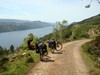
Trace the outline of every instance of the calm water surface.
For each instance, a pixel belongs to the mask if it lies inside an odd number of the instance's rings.
[[[53,27],[44,27],[46,28],[33,29],[21,31],[16,31],[10,32],[0,33],[0,46],[2,46],[4,48],[10,49],[9,48],[11,45],[12,44],[16,47],[20,46],[22,43],[25,37],[27,37],[29,33],[33,33],[34,35],[38,37],[42,37],[52,32],[53,31]]]

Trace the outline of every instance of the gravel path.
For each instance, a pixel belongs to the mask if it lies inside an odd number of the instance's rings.
[[[89,75],[88,73],[89,71],[86,65],[85,64],[83,59],[82,58],[80,49],[82,44],[83,44],[88,41],[90,40],[77,40],[79,41],[70,42],[63,45],[63,49],[61,51],[57,52],[54,53],[56,54],[49,53],[48,57],[45,57],[45,61],[44,62],[40,62],[33,67],[26,75]]]

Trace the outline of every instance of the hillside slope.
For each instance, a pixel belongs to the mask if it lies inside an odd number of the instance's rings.
[[[79,22],[76,24],[70,26],[72,31],[74,34],[73,35],[75,38],[80,37],[93,37],[98,36],[100,27],[100,14],[99,14],[95,16],[94,16]]]
[[[52,34],[48,35],[47,35],[42,39],[48,39],[52,38],[59,39],[64,41],[68,41],[73,40],[85,38],[94,38],[100,34],[99,32],[100,32],[99,28],[100,30],[100,14],[97,15],[92,17],[79,22],[75,22],[72,24],[68,26],[64,26],[63,24],[58,24],[58,27],[60,28],[55,28]],[[62,23],[61,21],[60,23]]]
[[[0,32],[4,32],[15,31],[21,30],[32,29],[45,27],[53,25],[52,24],[44,22],[38,21],[26,21],[22,20],[8,19],[0,19]]]

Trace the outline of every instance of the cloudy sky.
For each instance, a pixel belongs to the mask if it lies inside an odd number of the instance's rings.
[[[83,20],[84,19],[88,18],[92,16],[94,16],[98,14],[100,14],[100,4],[97,3],[97,0],[93,0],[93,1],[90,8],[85,8],[85,4],[86,5],[90,3],[90,0],[0,0],[0,18],[3,19],[1,18],[6,19],[14,19],[29,20],[34,21],[39,20],[47,22],[51,22],[62,21],[64,19],[68,20],[69,23]]]

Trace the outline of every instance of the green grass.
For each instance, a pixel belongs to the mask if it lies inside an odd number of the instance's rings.
[[[96,58],[95,56],[90,54],[87,52],[88,46],[88,44],[84,44],[82,47],[82,54],[84,60],[85,60],[87,67],[88,65],[90,75],[100,75],[100,68],[96,67],[97,63]]]
[[[28,50],[24,50],[18,53],[18,54],[13,56],[7,64],[7,70],[2,73],[4,75],[23,75],[31,69],[31,67],[35,65],[39,60],[39,54],[36,54],[35,51]],[[30,56],[28,56],[26,55],[22,56],[22,53],[27,53],[28,54],[29,52]],[[13,60],[13,58],[14,58],[14,59]]]
[[[1,73],[3,74],[0,74],[1,75],[23,75],[30,71],[31,68],[40,61],[39,53],[34,52],[36,51],[28,50],[23,50],[14,55],[10,58],[8,63],[5,64],[7,68],[7,70],[3,72]],[[26,55],[21,55],[24,53],[26,53]],[[50,49],[48,48],[49,53],[50,51]],[[30,56],[27,55],[30,54]]]

